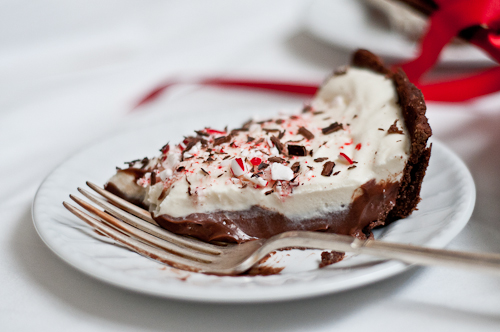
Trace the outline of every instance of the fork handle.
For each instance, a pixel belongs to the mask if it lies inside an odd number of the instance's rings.
[[[361,241],[361,246],[356,248],[358,245],[355,240],[352,245],[358,253],[373,255],[399,260],[408,263],[420,265],[425,265],[444,266],[471,269],[492,272],[500,275],[500,255],[491,253],[480,253],[455,251],[422,247],[402,244],[385,242],[374,240]]]
[[[321,249],[326,249],[345,252],[350,252],[358,254],[365,254],[384,258],[397,260],[412,264],[455,267],[495,273],[500,275],[500,254],[465,252],[423,247],[405,244],[385,242],[377,240],[362,240],[348,236],[343,235],[309,232],[294,231],[290,232],[282,233],[273,245],[280,245],[281,249],[285,243],[288,246],[300,246]]]

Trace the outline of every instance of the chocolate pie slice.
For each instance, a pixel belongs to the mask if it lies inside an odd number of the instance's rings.
[[[133,203],[148,209],[159,225],[175,233],[192,236],[205,241],[243,242],[272,236],[288,230],[320,231],[351,235],[361,238],[370,237],[372,229],[409,215],[417,206],[421,186],[432,148],[426,144],[432,132],[425,115],[426,106],[422,95],[401,70],[393,72],[386,68],[378,57],[365,50],[359,50],[354,55],[350,66],[337,71],[325,81],[310,104],[297,114],[277,117],[263,121],[248,121],[238,128],[230,130],[201,129],[178,144],[165,144],[157,157],[129,162],[126,169],[118,170],[105,186],[107,190]]]

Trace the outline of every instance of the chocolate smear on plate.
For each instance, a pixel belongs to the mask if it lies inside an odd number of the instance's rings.
[[[318,268],[322,268],[329,265],[336,263],[340,261],[345,257],[345,253],[341,252],[333,251],[325,251],[321,253],[321,261]]]

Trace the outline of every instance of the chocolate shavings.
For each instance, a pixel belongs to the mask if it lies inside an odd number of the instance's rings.
[[[266,140],[264,138],[261,138],[254,143],[257,145],[262,143]]]
[[[303,136],[307,139],[310,140],[314,138],[315,137],[313,133],[312,133],[307,129],[304,127],[300,127],[298,131],[298,135],[299,134]]]
[[[329,157],[320,157],[322,158],[317,158],[313,160],[316,162],[322,162],[329,159],[327,158]]]
[[[288,145],[288,154],[294,156],[305,156],[307,155],[307,151],[305,147],[306,146],[298,145]]]
[[[295,173],[298,173],[300,169],[300,162],[296,162],[291,166],[291,170]]]
[[[229,143],[231,141],[231,137],[229,134],[228,136],[224,136],[218,137],[214,139],[214,144],[212,145],[216,146],[225,143]]]
[[[201,168],[200,167],[201,171],[205,174],[203,175],[209,175],[209,174],[205,169]]]
[[[333,169],[335,165],[335,163],[331,161],[328,161],[323,165],[323,169],[321,173],[321,175],[328,177],[331,176]]]
[[[258,168],[259,171],[268,167],[270,165],[268,164],[263,162],[262,161],[260,165],[259,163],[257,170]]]
[[[342,125],[337,122],[331,123],[328,127],[322,128],[322,133],[325,135],[333,133],[339,130],[343,129]]]
[[[268,160],[268,161],[273,162],[283,163],[285,160],[285,159],[278,157],[270,157]]]
[[[161,147],[160,151],[165,154],[166,153],[169,151],[169,142],[167,143],[163,146]]]
[[[242,128],[249,129],[249,128],[253,122],[253,120],[251,119],[249,120],[243,124]]]
[[[195,133],[200,136],[205,136],[207,137],[211,135],[206,132],[202,131],[196,131],[195,129]]]
[[[201,138],[193,137],[189,136],[191,137],[186,137],[185,139],[187,142],[185,149],[183,152],[184,153],[190,150],[195,144],[201,140]]]
[[[267,133],[274,132],[278,132],[281,130],[277,129],[273,129],[263,128],[264,129],[261,129]]]
[[[270,190],[266,192],[265,193],[266,196],[269,195],[274,192],[274,190]]]
[[[270,140],[272,141],[278,150],[280,154],[285,154],[284,150],[284,146],[279,139],[275,136],[271,136]]]

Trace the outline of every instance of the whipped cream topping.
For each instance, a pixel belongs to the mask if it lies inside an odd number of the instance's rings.
[[[137,191],[141,192],[144,201],[156,217],[165,214],[175,218],[187,216],[194,213],[208,213],[216,211],[243,211],[257,205],[280,213],[293,220],[301,220],[347,209],[359,192],[360,186],[373,179],[378,182],[399,182],[410,153],[410,140],[406,129],[393,82],[384,76],[365,69],[349,68],[346,73],[333,76],[325,82],[312,102],[299,114],[282,116],[259,122],[249,121],[241,128],[230,131],[220,131],[208,128],[197,132],[197,137],[188,137],[181,144],[163,146],[160,157],[131,164],[130,168],[140,168],[147,171],[136,182]],[[117,185],[121,181],[119,173],[109,181]]]

